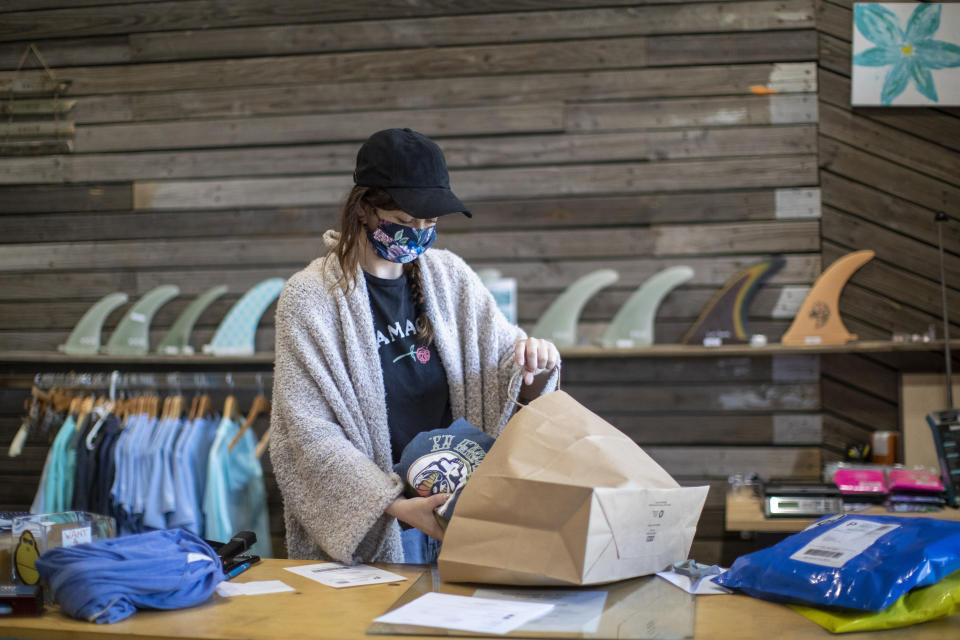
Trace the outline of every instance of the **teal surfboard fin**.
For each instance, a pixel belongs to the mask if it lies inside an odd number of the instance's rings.
[[[120,292],[114,292],[103,297],[85,312],[72,331],[66,342],[58,347],[59,351],[72,355],[89,355],[96,354],[100,351],[102,327],[106,319],[113,311],[127,302],[128,298],[127,294]]]
[[[187,306],[174,323],[157,348],[157,353],[164,355],[192,355],[194,350],[190,343],[190,336],[196,322],[200,316],[213,302],[226,293],[228,289],[227,285],[219,285],[208,289]]]
[[[695,272],[690,266],[680,265],[665,269],[648,278],[630,297],[615,314],[610,326],[601,340],[602,346],[624,348],[652,345],[654,341],[654,322],[657,311],[664,297],[676,287],[692,278]]]
[[[120,321],[103,350],[104,353],[112,355],[146,355],[149,350],[149,335],[150,325],[157,310],[173,298],[179,295],[180,289],[174,285],[161,285],[148,292],[136,302]]]
[[[559,348],[574,346],[576,342],[576,328],[582,310],[586,303],[602,289],[610,285],[618,279],[618,272],[611,269],[600,269],[583,276],[570,285],[545,311],[529,335],[550,340]]]
[[[253,355],[255,351],[255,334],[261,318],[266,310],[279,295],[285,282],[284,278],[271,278],[258,283],[243,295],[232,307],[218,327],[210,343],[203,347],[203,353],[220,356],[238,356]]]

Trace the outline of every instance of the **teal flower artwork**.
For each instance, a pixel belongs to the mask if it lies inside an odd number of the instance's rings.
[[[883,4],[854,4],[854,22],[856,29],[874,46],[853,55],[853,65],[865,67],[890,67],[883,81],[880,97],[881,104],[889,105],[906,90],[912,81],[919,93],[933,102],[939,102],[939,97],[932,70],[960,67],[960,46],[951,42],[935,39],[935,34],[941,26],[942,5],[938,3],[923,3],[917,5],[907,21],[906,27],[902,29],[897,15]],[[951,93],[956,93],[956,88],[952,87]]]

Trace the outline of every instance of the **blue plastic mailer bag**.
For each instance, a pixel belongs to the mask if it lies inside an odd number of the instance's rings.
[[[835,606],[874,611],[884,610],[912,588],[934,584],[960,568],[960,523],[919,517],[873,516],[845,514],[827,517],[771,547],[738,558],[728,571],[715,579],[717,584],[736,589],[755,597],[776,601]]]

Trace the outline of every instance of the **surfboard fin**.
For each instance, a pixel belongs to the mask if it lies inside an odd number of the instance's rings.
[[[684,265],[667,268],[651,276],[634,292],[615,314],[610,326],[601,340],[602,347],[613,347],[626,348],[651,345],[654,341],[654,322],[658,308],[666,295],[676,287],[692,278],[695,272],[691,267]]]
[[[58,350],[69,355],[89,355],[96,354],[100,351],[102,327],[107,317],[116,309],[128,301],[128,295],[121,292],[115,292],[106,295],[87,310],[75,326],[67,340],[64,344],[58,346]]]
[[[855,271],[875,256],[875,252],[871,250],[861,250],[844,255],[831,264],[817,279],[801,306],[790,327],[780,340],[783,345],[823,345],[842,344],[857,339],[857,335],[849,332],[844,325],[839,310],[839,298],[842,290]]]
[[[238,356],[253,355],[255,351],[255,334],[261,318],[266,310],[279,295],[285,283],[284,278],[270,278],[259,283],[246,292],[233,306],[219,325],[210,343],[203,347],[203,353],[221,356]]]
[[[227,285],[219,285],[208,289],[187,306],[174,323],[157,348],[156,353],[166,355],[191,355],[195,352],[190,344],[190,336],[196,322],[200,316],[213,302],[224,294],[228,289]]]
[[[124,316],[113,332],[103,351],[111,355],[145,355],[149,350],[149,332],[152,319],[158,309],[180,293],[180,288],[174,285],[161,285],[144,294]]]
[[[742,344],[749,342],[749,334],[746,327],[747,309],[760,284],[784,265],[786,261],[778,256],[771,256],[744,269],[735,275],[714,295],[701,312],[697,319],[680,340],[681,344],[692,344],[701,345],[707,337],[719,338],[726,343]]]
[[[545,310],[530,335],[552,341],[559,348],[574,346],[576,342],[576,330],[580,315],[585,304],[602,289],[616,281],[620,277],[614,269],[600,269],[585,275],[574,282]]]

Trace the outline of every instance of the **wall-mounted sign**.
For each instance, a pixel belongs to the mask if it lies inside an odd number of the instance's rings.
[[[852,106],[937,106],[960,105],[960,4],[940,3],[854,3],[851,100]]]

